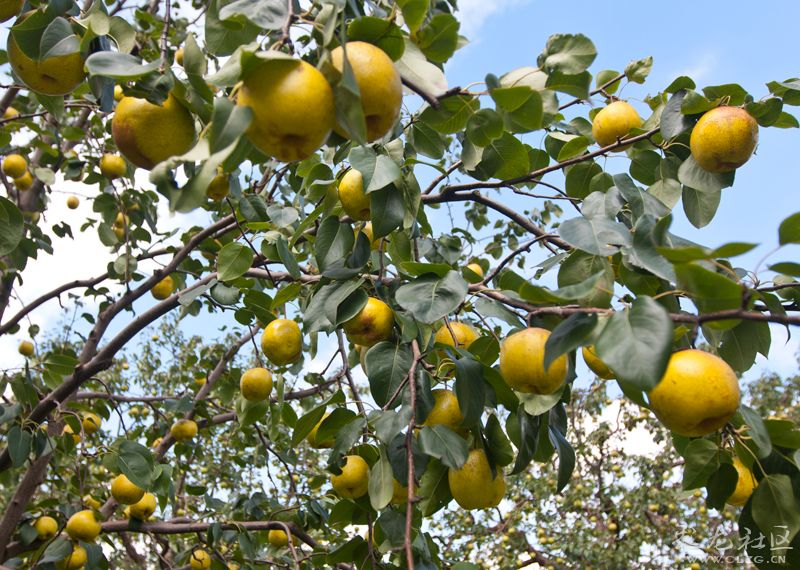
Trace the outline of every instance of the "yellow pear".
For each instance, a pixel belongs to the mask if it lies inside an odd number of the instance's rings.
[[[34,180],[33,176],[31,175],[30,171],[25,171],[23,175],[19,177],[13,179],[13,183],[17,190],[22,191],[28,190],[32,187]],[[35,213],[38,214],[38,212]]]
[[[334,443],[334,439],[333,438],[320,441],[317,440],[317,434],[319,429],[321,425],[324,421],[330,414],[326,413],[314,427],[309,433],[306,439],[312,447],[320,449],[321,448],[329,448],[333,447]]]
[[[164,300],[171,296],[175,289],[175,285],[172,277],[168,275],[155,284],[151,289],[151,293],[154,298],[158,300]]]
[[[176,50],[175,55],[175,61],[179,66],[183,66],[184,62],[184,49],[181,47]]]
[[[738,457],[734,457],[733,461],[733,465],[737,472],[738,478],[734,492],[729,496],[726,502],[733,506],[744,506],[752,494],[758,483],[757,482],[752,471],[746,466],[742,462]]]
[[[120,474],[112,480],[111,487],[111,494],[118,503],[125,505],[132,505],[138,503],[144,495],[145,491],[130,481],[124,474]]]
[[[302,348],[302,334],[298,325],[294,320],[286,319],[275,319],[268,324],[262,334],[261,341],[262,350],[267,358],[274,364],[282,366],[296,361],[301,354]]]
[[[434,405],[425,420],[424,425],[429,426],[440,425],[444,425],[454,430],[459,430],[464,419],[462,415],[457,397],[451,390],[443,389],[437,389],[432,391],[434,401]]]
[[[344,175],[338,185],[338,195],[345,213],[355,220],[365,221],[370,219],[370,197],[364,191],[362,174],[354,168],[350,168]]]
[[[114,98],[116,102],[117,102],[121,101],[124,96],[124,92],[122,86],[119,85],[115,85],[114,90]]]
[[[240,380],[240,389],[243,397],[249,401],[262,401],[268,398],[273,388],[273,382],[271,373],[263,367],[256,367],[248,370],[243,373]]]
[[[47,540],[55,536],[58,531],[58,523],[53,517],[47,516],[42,516],[37,519],[34,524],[34,527],[40,540]]]
[[[479,336],[476,330],[471,326],[465,323],[457,322],[449,322],[449,329],[447,325],[441,326],[436,332],[434,339],[436,343],[446,344],[452,347],[467,349]]]
[[[124,158],[118,155],[104,154],[101,158],[99,162],[101,174],[105,177],[111,180],[124,176],[128,170]]]
[[[585,362],[590,369],[600,378],[606,380],[614,378],[615,376],[614,372],[597,356],[594,346],[584,346],[582,349],[582,355]]]
[[[285,531],[280,529],[271,529],[268,533],[268,541],[273,547],[278,548],[282,548],[288,546],[289,539]]]
[[[368,489],[369,475],[369,467],[366,461],[362,457],[355,455],[349,455],[345,457],[346,464],[342,467],[341,475],[331,475],[331,483],[334,489],[341,497],[345,498],[356,499],[366,494]]]
[[[3,159],[2,168],[3,173],[12,178],[12,179],[21,177],[28,171],[28,162],[24,157],[18,154],[9,154]]]
[[[34,60],[24,53],[17,43],[12,34],[9,33],[7,46],[8,60],[16,76],[31,90],[45,95],[58,96],[65,95],[72,92],[83,80],[85,76],[84,67],[84,55],[80,52],[49,57],[40,61]],[[20,17],[16,25],[25,19],[27,15]]]
[[[102,423],[102,419],[96,414],[91,412],[87,412],[82,415],[82,423],[83,431],[88,435],[92,435],[98,431],[99,431]]]
[[[75,444],[79,443],[82,439],[82,436],[79,434],[75,434],[72,428],[69,424],[65,424],[62,430],[62,435],[71,435],[72,439]]]
[[[3,113],[2,119],[12,119],[17,118],[20,114],[18,110],[13,107],[9,106]]]
[[[82,497],[82,503],[86,506],[90,507],[92,509],[98,510],[102,507],[102,503],[96,499],[89,494],[87,494]]]
[[[369,296],[367,303],[356,316],[343,324],[343,328],[349,339],[355,344],[370,347],[379,342],[391,338],[394,321],[394,313],[388,305],[379,299]]]
[[[731,419],[738,409],[740,400],[740,391],[737,376],[728,364],[719,357],[703,351],[692,349],[674,353],[670,358],[665,374],[653,390],[648,393],[651,409],[662,423],[673,432],[688,437],[700,437],[719,430]]]
[[[81,570],[87,562],[88,557],[85,548],[79,545],[73,544],[71,553],[64,559],[57,563],[56,567],[60,570]]]
[[[467,275],[467,280],[471,282],[479,282],[483,279],[484,275],[484,271],[481,265],[476,262],[474,262],[467,265],[466,268],[470,270],[473,273],[478,276],[477,280],[471,275]]]
[[[4,22],[19,14],[20,11],[24,3],[24,0],[0,0],[0,22]]]
[[[66,203],[68,208],[73,210],[78,208],[80,201],[78,197],[74,195],[70,195],[67,199]]]
[[[743,108],[728,106],[720,106],[705,113],[693,128],[690,139],[690,149],[695,160],[704,170],[715,173],[730,172],[746,163],[752,155],[758,141],[758,122]]]
[[[344,49],[340,46],[331,51],[332,64],[339,72],[343,72],[344,56],[346,50],[348,62],[352,70],[359,88],[361,103],[366,123],[367,141],[373,141],[383,137],[391,130],[398,118],[402,101],[402,86],[401,79],[390,57],[380,48],[372,44],[359,41],[347,42]]]
[[[198,548],[191,553],[189,562],[191,570],[206,570],[211,567],[212,560],[211,556],[207,551]]]
[[[624,139],[632,129],[641,127],[643,123],[637,111],[628,103],[624,101],[615,101],[599,111],[595,116],[592,122],[592,134],[599,146],[604,147],[616,143],[618,139]],[[623,146],[616,150],[623,150]]]
[[[220,201],[226,198],[230,192],[230,182],[228,174],[221,173],[214,177],[210,183],[206,191],[206,195],[212,200],[216,201]]]
[[[118,104],[112,122],[112,132],[115,144],[121,153],[134,165],[149,170],[159,163],[171,157],[184,154],[192,148],[196,137],[194,119],[192,115],[171,93],[161,107],[153,104],[144,99],[124,96]]]
[[[284,162],[302,160],[312,155],[326,140],[333,126],[335,119],[333,91],[322,73],[305,61],[274,59],[262,63],[245,76],[238,95],[237,104],[252,108],[253,120],[247,132],[248,137],[253,144],[264,153]]]
[[[35,351],[33,343],[29,341],[25,340],[20,342],[18,349],[18,353],[26,357],[32,357]]]
[[[393,494],[390,503],[394,505],[403,505],[407,504],[408,496],[408,487],[403,485],[395,479],[393,479]],[[419,486],[415,485],[414,490],[415,496],[418,492],[418,487]]]
[[[178,420],[171,428],[170,432],[173,438],[178,442],[192,440],[198,433],[198,426],[193,420],[185,419]]]
[[[141,499],[137,502],[129,506],[129,516],[143,521],[151,517],[154,513],[157,505],[155,496],[150,493],[144,493]]]
[[[469,452],[467,460],[461,469],[448,469],[448,481],[451,492],[454,498],[461,507],[468,510],[489,508],[497,506],[505,495],[505,485],[503,473],[498,466],[496,477],[492,477],[492,471],[485,453],[482,449],[474,449]]]
[[[66,526],[66,532],[72,540],[81,540],[87,542],[93,542],[101,532],[101,526],[96,520],[93,511],[89,510],[83,510],[75,513],[68,520]]]
[[[382,239],[387,239],[383,238],[375,239],[374,236],[372,222],[366,222],[360,230],[366,235],[370,243],[370,250],[376,250],[380,248]],[[356,239],[359,231],[359,230],[356,230]]]
[[[557,391],[563,384],[566,378],[567,370],[567,355],[562,355],[552,362],[546,371],[544,367],[544,347],[550,335],[549,331],[541,328],[529,327],[506,338],[501,345],[500,358],[500,373],[507,384],[512,388],[521,392],[539,394],[551,394]]]

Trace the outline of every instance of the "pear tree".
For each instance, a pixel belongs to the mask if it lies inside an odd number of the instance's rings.
[[[759,137],[799,126],[800,80],[777,78],[752,95],[739,84],[703,85],[684,75],[664,85],[647,82],[654,60],[639,52],[613,70],[596,69],[597,47],[587,35],[556,29],[527,67],[499,68],[464,87],[447,82],[447,63],[465,43],[455,0],[220,0],[184,2],[128,0],[0,1],[0,18],[7,30],[0,126],[0,339],[13,339],[19,351],[0,376],[0,560],[1,568],[356,568],[659,567],[668,558],[696,566],[681,543],[691,525],[700,550],[710,556],[720,535],[761,569],[800,566],[800,429],[793,380],[760,379],[753,387],[741,378],[773,344],[771,325],[800,326],[799,267],[789,252],[800,240],[800,213],[775,212],[772,243],[708,243],[678,235],[678,218],[703,232],[755,156]],[[41,288],[27,277],[62,243],[89,236],[103,247],[105,271]],[[646,459],[623,457],[626,438],[643,428],[657,454]],[[66,318],[62,330],[42,330],[36,319],[59,302]],[[492,539],[491,558],[463,544]],[[761,244],[770,251],[757,263],[740,263]],[[83,252],[74,251],[74,267],[89,266]],[[538,533],[536,520],[562,521]]]

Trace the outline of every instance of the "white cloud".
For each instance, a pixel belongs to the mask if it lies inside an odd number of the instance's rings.
[[[493,1],[481,0],[460,0],[458,3],[459,9],[457,15],[461,23],[460,33],[471,40],[475,39],[480,29],[488,18],[492,15],[505,12],[506,10],[528,4],[531,0],[497,0]]]
[[[670,76],[674,77],[683,76],[688,76],[697,82],[701,82],[713,73],[718,61],[718,57],[716,53],[712,51],[707,51],[696,56],[693,64],[678,71]]]

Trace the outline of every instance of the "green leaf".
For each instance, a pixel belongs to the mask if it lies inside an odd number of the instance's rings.
[[[643,83],[651,71],[653,63],[653,56],[648,56],[648,57],[638,60],[630,62],[625,68],[624,73],[630,81],[641,84]]]
[[[796,277],[800,277],[800,263],[790,262],[780,262],[769,266],[770,270],[781,274]]]
[[[787,545],[800,530],[800,502],[793,491],[792,481],[786,474],[770,474],[763,478],[759,483],[754,492],[751,501],[753,518],[764,535],[785,536]]]
[[[395,65],[402,78],[413,83],[433,96],[439,96],[447,90],[447,82],[441,68],[427,60],[425,55],[410,38],[406,36],[404,54]]]
[[[524,144],[512,134],[505,132],[501,137],[493,140],[484,148],[482,158],[477,169],[481,176],[485,178],[509,179],[527,174],[530,168],[529,156]]]
[[[746,405],[742,405],[740,408],[741,415],[749,429],[747,433],[753,440],[756,444],[758,448],[758,454],[760,458],[767,458],[772,452],[772,443],[768,431],[760,414]]]
[[[14,251],[21,241],[24,234],[24,220],[20,211],[14,203],[5,198],[0,197],[0,256],[4,256]]]
[[[569,74],[577,74],[586,70],[595,59],[597,54],[595,46],[589,38],[581,34],[557,34],[550,36],[543,52],[538,56],[537,65],[549,73],[556,71]]]
[[[405,207],[401,191],[394,184],[370,193],[370,218],[372,222],[373,235],[373,239],[378,239],[388,235],[402,224],[405,214]]]
[[[683,264],[675,266],[678,286],[689,292],[693,301],[701,312],[713,312],[722,310],[735,309],[741,307],[744,290],[742,285],[718,273],[709,270],[698,264]]]
[[[395,162],[387,156],[376,154],[370,147],[355,147],[349,153],[348,160],[353,168],[359,171],[362,175],[363,188],[365,193],[369,193],[393,184],[402,178],[402,172]]]
[[[453,134],[462,131],[465,127],[471,115],[475,113],[480,107],[480,103],[477,98],[464,95],[456,95],[444,98],[440,102],[440,106],[437,110],[430,106],[424,110],[420,116],[420,120],[428,124],[442,134]]]
[[[761,352],[767,358],[772,338],[768,322],[742,321],[733,328],[724,332],[718,354],[738,372],[742,373],[750,369],[754,364],[757,352]]]
[[[32,438],[31,434],[27,430],[21,429],[18,425],[14,425],[7,434],[8,450],[13,467],[20,467],[24,465],[31,451]]]
[[[545,287],[536,286],[529,283],[523,283],[518,292],[522,298],[534,304],[544,305],[547,304],[558,303],[585,298],[593,292],[598,283],[605,275],[602,271],[589,276],[581,282],[565,286],[555,290],[551,290]]]
[[[444,63],[452,56],[458,46],[459,37],[458,33],[460,24],[456,18],[450,14],[444,13],[436,13],[427,24],[419,29],[415,37],[416,43],[429,60],[438,63]]]
[[[503,430],[499,420],[495,414],[490,414],[487,419],[485,430],[485,435],[488,443],[486,450],[492,462],[502,467],[509,465],[513,462],[514,456],[513,449],[506,435]]]
[[[597,316],[593,314],[575,313],[563,321],[552,331],[545,344],[544,363],[544,368],[548,369],[552,363],[560,356],[569,352],[584,344],[586,339],[591,335],[597,324]]]
[[[336,262],[341,262],[352,252],[355,240],[352,225],[339,221],[336,216],[329,216],[323,220],[317,233],[314,250],[319,268],[323,272]]]
[[[222,281],[232,281],[244,275],[251,267],[253,260],[253,252],[249,247],[237,242],[231,242],[223,247],[219,252],[217,264],[218,278]]]
[[[678,178],[681,183],[700,192],[710,193],[714,193],[718,192],[724,188],[732,186],[734,181],[735,171],[733,172],[718,174],[709,172],[705,170],[696,162],[694,158],[690,155],[681,165],[678,171]]]
[[[684,185],[683,192],[683,206],[685,214],[694,227],[699,228],[705,227],[713,218],[718,208],[721,198],[721,192],[704,192],[696,190]]]
[[[372,508],[379,511],[388,505],[392,499],[394,479],[390,462],[386,455],[381,453],[379,460],[371,467],[368,488],[368,492]]]
[[[724,84],[726,85],[710,86],[703,88],[704,95],[709,99],[713,100],[725,98],[728,98],[727,104],[733,106],[740,106],[744,104],[748,97],[748,93],[744,88],[737,84]]]
[[[447,142],[446,138],[427,124],[422,122],[415,122],[412,126],[410,133],[410,145],[419,153],[423,155],[437,160],[442,158],[447,147]]]
[[[693,90],[689,89],[686,94],[681,104],[681,113],[688,115],[694,115],[704,113],[716,107],[718,102],[709,100],[709,99]]]
[[[456,373],[456,379],[454,385],[454,389],[463,418],[462,425],[469,427],[476,425],[480,420],[484,407],[486,397],[482,363],[470,358],[455,359]]]
[[[621,246],[628,246],[631,242],[630,232],[623,224],[609,220],[600,218],[589,219],[585,217],[577,217],[564,221],[559,228],[559,234],[561,238],[572,246],[588,253],[601,256],[613,255],[618,252]]]
[[[779,243],[782,245],[793,243],[800,243],[800,211],[784,219],[779,226]]]
[[[47,546],[38,562],[43,565],[49,563],[62,561],[73,552],[73,546],[72,542],[64,538],[58,537],[50,543]]]
[[[464,301],[468,290],[468,284],[458,272],[450,270],[445,277],[439,278],[434,275],[425,275],[399,287],[396,293],[396,301],[417,320],[426,324],[431,324],[451,313]]]
[[[408,261],[400,262],[400,268],[403,273],[413,276],[420,276],[428,273],[432,273],[441,278],[443,277],[452,270],[451,266],[443,263],[427,263]]]
[[[676,137],[693,126],[694,122],[691,118],[682,113],[681,108],[687,92],[684,88],[674,93],[670,98],[665,106],[660,118],[660,130],[662,137],[666,140]]]
[[[673,337],[673,328],[671,319],[665,309],[649,296],[638,296],[629,310],[615,313],[605,327],[596,343],[596,353],[616,374],[619,379],[644,391],[650,390],[659,382],[665,371],[670,357]]]
[[[706,483],[707,493],[707,504],[713,508],[722,510],[727,500],[735,490],[738,479],[738,473],[735,467],[730,463],[721,463],[718,469],[711,474]]]
[[[519,399],[523,406],[526,413],[532,416],[538,416],[552,409],[561,399],[563,392],[563,388],[552,394],[541,395],[537,394],[521,393],[518,394]]]
[[[256,38],[261,31],[260,27],[245,19],[244,21],[234,20],[223,22],[220,13],[220,0],[212,0],[208,8],[205,19],[205,33],[206,47],[210,54],[220,56],[231,55],[237,48],[248,44]]]
[[[579,163],[566,169],[565,190],[568,196],[581,199],[585,199],[591,192],[591,181],[597,175],[603,172],[602,167],[598,164],[592,161]]]
[[[458,469],[462,467],[466,461],[468,454],[468,448],[465,440],[459,436],[449,428],[443,425],[424,426],[419,435],[419,441],[421,449],[425,454],[438,459],[447,467],[453,469]]]
[[[565,93],[580,99],[588,99],[592,76],[588,71],[576,74],[567,74],[556,71],[552,71],[547,78],[545,86],[548,89]]]
[[[720,465],[719,454],[719,449],[716,443],[705,439],[695,439],[690,441],[683,454],[685,461],[682,486],[684,490],[689,490],[699,488],[705,486],[711,475],[716,472]]]
[[[366,122],[360,94],[360,90],[353,70],[348,58],[343,59],[343,68],[339,81],[333,86],[336,117],[337,123],[354,142],[360,144],[366,144]],[[369,182],[365,180],[365,188]]]
[[[136,485],[145,490],[150,489],[155,466],[153,457],[149,449],[133,441],[127,440],[123,440],[119,448],[117,463],[119,470],[132,482]]]
[[[403,15],[403,19],[413,35],[419,29],[428,11],[429,5],[429,0],[397,0],[397,4],[400,8]]]
[[[293,278],[298,279],[301,277],[301,271],[298,263],[296,259],[289,249],[285,237],[280,236],[276,243],[278,254],[281,261],[284,265],[289,273]]]
[[[363,16],[350,22],[347,31],[348,41],[363,41],[375,45],[385,52],[394,61],[401,58],[405,49],[404,37],[400,29],[394,22],[371,16]]]
[[[255,0],[235,0],[220,9],[219,14],[221,20],[226,21],[232,20],[238,23],[244,24],[245,20],[265,30],[281,30],[288,16],[288,3],[282,2]]]
[[[495,111],[490,109],[481,109],[469,118],[466,127],[466,136],[473,144],[479,147],[484,147],[488,145],[495,139],[500,137],[503,133],[504,129],[502,117]]]
[[[236,105],[226,98],[215,98],[210,131],[210,152],[214,154],[223,150],[237,142],[250,125],[253,116],[251,108]]]
[[[295,447],[303,441],[324,416],[326,408],[325,403],[313,409],[298,419],[295,425],[291,440],[292,447]]]
[[[575,451],[560,431],[552,425],[548,427],[548,433],[550,441],[557,452],[559,460],[556,492],[561,492],[569,482],[575,467],[576,459]]]
[[[90,76],[97,76],[108,77],[125,81],[138,79],[155,71],[160,65],[160,60],[156,60],[150,63],[142,64],[140,58],[134,56],[126,53],[106,51],[102,51],[94,53],[88,57],[85,63],[86,69]]]
[[[385,341],[377,344],[369,349],[365,359],[371,394],[377,405],[381,407],[385,406],[401,385],[408,377],[413,361],[413,357],[409,345]],[[402,398],[396,397],[393,403],[395,407],[402,402]]]

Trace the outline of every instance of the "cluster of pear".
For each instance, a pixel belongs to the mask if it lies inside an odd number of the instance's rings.
[[[692,156],[700,167],[711,173],[724,173],[733,171],[746,163],[753,153],[758,141],[758,124],[754,117],[741,107],[723,105],[705,112],[693,127],[689,143]],[[601,148],[621,142],[628,138],[633,129],[642,129],[643,121],[634,107],[625,101],[616,100],[597,112],[592,121],[592,134]],[[613,149],[618,151],[626,149],[629,145],[621,145]]]
[[[21,192],[29,190],[33,186],[34,179],[28,168],[28,163],[25,157],[18,154],[9,154],[3,159],[2,166],[2,172],[7,176],[11,178],[16,189]]]

